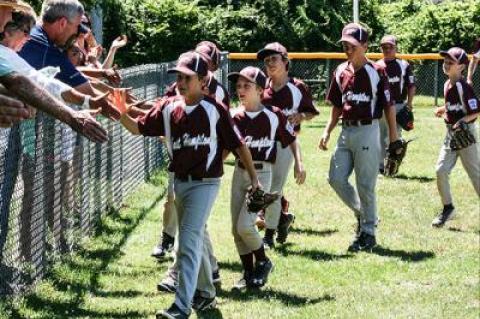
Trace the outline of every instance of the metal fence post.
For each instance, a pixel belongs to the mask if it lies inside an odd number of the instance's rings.
[[[439,73],[438,68],[439,70],[439,63],[437,59],[435,63],[434,78],[434,102],[435,106],[438,106],[438,88],[439,82],[438,84],[439,78]]]

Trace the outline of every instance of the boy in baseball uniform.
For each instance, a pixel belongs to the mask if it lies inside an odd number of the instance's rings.
[[[348,61],[339,65],[335,71],[327,96],[327,102],[333,106],[328,123],[320,140],[319,148],[326,151],[331,132],[342,118],[342,129],[330,162],[329,183],[342,200],[354,213],[357,220],[357,229],[354,239],[347,250],[354,252],[362,250],[370,251],[376,244],[377,203],[375,190],[378,173],[378,160],[380,153],[379,130],[379,120],[384,112],[389,129],[389,138],[391,143],[398,140],[396,128],[395,109],[390,99],[390,94],[387,77],[383,68],[367,59],[365,55],[368,45],[368,31],[362,26],[353,22],[343,27],[341,42]],[[355,170],[356,188],[349,183],[349,177]]]
[[[444,87],[445,105],[437,108],[435,111],[435,116],[444,118],[447,128],[447,133],[440,151],[436,167],[437,185],[443,206],[442,210],[432,222],[432,226],[437,227],[441,227],[456,214],[451,193],[449,181],[449,176],[459,157],[469,177],[478,196],[480,196],[480,151],[477,132],[478,128],[475,122],[480,110],[479,100],[475,95],[472,86],[466,82],[462,74],[468,64],[468,58],[466,53],[462,48],[454,47],[446,51],[439,52],[444,58],[443,71],[448,77]],[[475,140],[471,145],[457,149],[452,148],[451,140],[456,130],[460,129],[461,125],[472,134]]]
[[[212,272],[205,239],[206,224],[219,189],[223,168],[222,154],[224,150],[235,151],[243,162],[249,175],[251,187],[255,190],[259,185],[258,180],[250,154],[228,111],[214,99],[203,95],[203,89],[208,71],[208,62],[200,53],[191,51],[180,55],[176,66],[167,72],[176,73],[179,96],[161,100],[144,116],[134,119],[127,114],[125,110],[121,110],[122,114],[121,122],[132,134],[148,136],[164,136],[171,161],[168,170],[174,173],[175,204],[177,212],[179,229],[178,252],[179,281],[174,302],[170,308],[157,313],[157,318],[189,318],[192,308],[198,311],[206,310],[216,305],[216,293],[211,276]]]
[[[264,62],[268,78],[262,101],[265,105],[273,105],[281,109],[282,113],[287,117],[289,123],[294,127],[294,131],[298,134],[300,131],[302,122],[311,119],[319,114],[313,104],[313,100],[309,89],[303,82],[298,79],[289,76],[288,72],[290,65],[287,49],[281,43],[276,42],[267,44],[264,48],[257,52],[257,59]],[[266,248],[273,248],[275,244],[274,239],[275,232],[278,232],[277,237],[277,243],[285,243],[290,225],[294,219],[293,214],[287,212],[282,209],[282,201],[280,198],[271,205],[265,210],[265,223],[266,227],[265,231],[264,242]],[[277,153],[276,160],[272,168],[272,178],[271,191],[283,194],[283,189],[287,179],[293,160],[293,155],[289,148],[282,148],[279,142],[277,142]],[[288,201],[283,197],[283,208],[288,208]]]
[[[396,57],[397,51],[397,40],[395,36],[391,35],[386,35],[381,40],[381,49],[384,57],[376,63],[384,68],[388,79],[391,95],[391,99],[395,106],[396,112],[397,113],[405,107],[412,112],[413,108],[413,99],[416,91],[415,80],[411,65],[405,60],[400,59]],[[383,116],[379,121],[380,127],[380,139],[381,155],[379,159],[379,168],[381,173],[383,173],[384,167],[384,161],[389,140],[388,133],[388,129],[386,120]],[[397,122],[397,131],[400,138],[401,136],[402,128]]]
[[[228,74],[228,78],[235,83],[237,95],[240,100],[240,106],[233,118],[235,123],[245,140],[247,146],[251,152],[258,178],[265,191],[270,191],[272,176],[272,165],[275,161],[277,152],[277,142],[284,148],[288,148],[293,154],[295,161],[295,176],[299,184],[304,182],[305,174],[293,127],[287,123],[287,118],[278,108],[263,105],[261,100],[266,84],[266,76],[261,70],[255,67],[247,67],[238,72]],[[233,287],[240,290],[249,287],[260,287],[265,285],[269,274],[273,268],[273,263],[266,255],[262,239],[255,225],[256,212],[248,212],[244,198],[248,191],[250,181],[245,167],[236,153],[236,159],[231,191],[231,205],[232,231],[237,250],[243,266],[243,276]]]

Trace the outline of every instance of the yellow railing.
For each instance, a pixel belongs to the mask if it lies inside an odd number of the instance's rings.
[[[306,53],[300,52],[288,53],[290,59],[330,59],[346,59],[346,55],[344,53],[324,52],[312,52]],[[397,54],[398,57],[403,59],[410,60],[440,60],[444,58],[437,53],[422,53],[418,54]],[[236,60],[251,60],[256,59],[256,53],[229,53],[229,59]],[[367,53],[367,57],[371,59],[380,59],[383,57],[382,53]]]

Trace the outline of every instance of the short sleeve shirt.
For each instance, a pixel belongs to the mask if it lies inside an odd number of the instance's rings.
[[[216,177],[223,175],[223,167],[222,154],[224,149],[232,151],[244,144],[243,139],[239,131],[236,127],[230,114],[222,105],[212,98],[206,96],[196,106],[186,106],[182,97],[173,97],[161,100],[144,116],[137,119],[140,132],[145,136],[164,136],[168,152],[172,160],[169,166],[169,170],[179,176],[190,175],[197,178]]]
[[[377,62],[380,65],[384,68],[387,75],[390,88],[391,98],[394,103],[405,103],[408,95],[408,89],[415,86],[415,79],[412,67],[407,61],[400,59],[385,60],[383,59]]]
[[[446,118],[445,120],[447,124],[455,124],[459,120],[465,116],[470,114],[479,113],[480,109],[479,101],[473,90],[472,86],[467,83],[464,79],[463,79],[455,83],[455,85],[451,85],[449,80],[446,81],[445,86],[445,98]]]
[[[302,113],[311,113],[317,115],[319,114],[318,110],[314,107],[312,96],[308,87],[301,81],[295,78],[290,78],[286,85],[278,91],[276,91],[272,88],[270,79],[267,82],[267,87],[264,91],[262,103],[266,105],[274,105],[279,108],[280,108],[284,115],[288,116],[293,114]],[[299,125],[294,128],[295,131],[299,131],[301,127]]]
[[[31,30],[30,39],[25,44],[19,54],[24,59],[33,67],[38,70],[48,66],[59,67],[60,71],[56,76],[56,78],[74,88],[87,82],[87,80],[76,68],[69,60],[65,52],[54,44],[48,37],[48,36],[41,26],[36,26]]]
[[[11,65],[5,60],[0,57],[0,77],[2,77],[8,75],[13,72],[14,72]]]
[[[388,81],[384,69],[376,63],[369,62],[360,69],[354,72],[350,62],[345,62],[336,68],[326,99],[335,107],[342,109],[342,118],[345,120],[365,120],[378,119],[382,117],[382,111],[386,108],[392,106]]]
[[[274,163],[276,158],[276,142],[279,141],[284,149],[294,141],[296,137],[292,126],[288,123],[285,115],[278,108],[267,106],[260,111],[254,112],[248,112],[244,110],[238,111],[233,118],[236,125],[244,138],[246,146],[248,147],[252,155],[252,159],[256,161],[264,161]]]

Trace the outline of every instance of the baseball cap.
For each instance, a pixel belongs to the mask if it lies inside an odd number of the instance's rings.
[[[202,54],[193,51],[189,51],[180,55],[175,67],[168,70],[167,73],[173,73],[177,72],[182,73],[188,75],[193,75],[206,76],[208,73],[208,62]]]
[[[254,83],[258,85],[263,88],[265,88],[267,79],[264,73],[260,69],[256,67],[249,66],[244,68],[239,72],[233,72],[228,74],[228,79],[231,81],[236,82],[240,76],[241,77],[244,78],[250,82]]]
[[[257,52],[257,59],[259,60],[263,60],[268,56],[275,54],[279,54],[283,56],[284,58],[288,58],[288,53],[286,48],[281,44],[277,42],[273,42],[268,44],[262,49]]]
[[[460,64],[463,64],[467,65],[469,64],[469,60],[467,55],[465,51],[461,48],[457,47],[453,47],[446,51],[440,51],[440,55],[443,57],[449,57],[453,60]]]
[[[368,31],[364,27],[359,24],[355,23],[349,23],[343,28],[342,32],[342,36],[339,42],[347,42],[355,46],[359,46],[367,42],[368,40]]]
[[[393,35],[385,35],[381,40],[380,44],[390,44],[394,46],[398,45],[397,44],[397,38]]]
[[[216,44],[210,41],[203,41],[199,43],[198,43],[195,49],[195,51],[203,54],[207,57],[213,62],[218,65],[220,64],[220,52]]]
[[[13,9],[14,10],[24,11],[28,11],[32,10],[31,7],[22,1],[16,0],[0,0],[0,7],[9,7]]]

